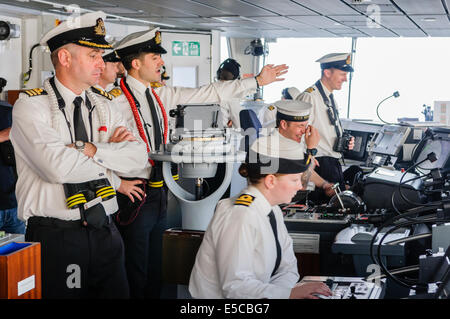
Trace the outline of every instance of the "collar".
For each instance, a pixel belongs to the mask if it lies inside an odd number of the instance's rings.
[[[77,95],[72,91],[61,83],[55,75],[55,85],[65,102],[66,107],[71,107],[73,104],[74,99],[78,96],[80,96],[83,100],[84,105],[85,103],[86,96],[85,91],[82,91],[80,95]]]
[[[262,193],[254,186],[250,185],[240,193],[242,194],[243,193],[251,195],[255,197],[255,204],[257,204],[258,208],[258,213],[264,215],[262,216],[267,216],[273,209],[274,208],[270,206],[270,204]]]
[[[291,150],[292,148],[299,147],[297,148],[301,149],[301,143],[299,143],[296,141],[286,137],[281,134],[280,133],[278,128],[277,128],[273,131],[272,135],[275,136],[272,138],[279,138],[279,143],[280,151],[284,148]]]
[[[137,93],[143,96],[145,96],[145,91],[147,88],[144,84],[135,78],[130,75],[127,75],[126,79],[127,83],[131,89]]]
[[[320,79],[320,83],[321,83],[324,90],[325,94],[329,97],[332,92],[331,93]]]

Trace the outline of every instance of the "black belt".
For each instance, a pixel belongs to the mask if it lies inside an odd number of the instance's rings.
[[[28,226],[36,225],[37,226],[51,226],[61,228],[85,228],[82,225],[80,220],[63,220],[51,217],[47,217],[33,216],[28,219]],[[106,215],[108,219],[107,224],[110,224],[112,220],[110,215]]]

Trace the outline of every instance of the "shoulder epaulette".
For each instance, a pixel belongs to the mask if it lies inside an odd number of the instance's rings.
[[[110,94],[102,90],[95,87],[91,87],[91,88],[93,92],[102,96],[110,100],[112,100],[114,97]]]
[[[113,97],[117,97],[121,95],[122,94],[122,90],[118,88],[115,88],[111,90],[107,93],[109,94],[113,96]]]
[[[150,84],[152,88],[156,88],[164,86],[159,82],[151,82]]]
[[[315,90],[314,87],[310,87],[306,89],[305,92],[311,93]]]
[[[43,95],[48,95],[48,93],[44,90],[40,88],[36,88],[34,89],[26,90],[25,92],[29,97]]]
[[[242,194],[236,199],[234,205],[239,205],[249,207],[254,200],[255,198],[254,196],[247,194]]]
[[[275,109],[276,108],[272,105],[271,105],[267,108],[271,111]]]

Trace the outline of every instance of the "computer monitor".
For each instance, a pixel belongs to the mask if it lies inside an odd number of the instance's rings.
[[[417,163],[423,160],[433,151],[438,159],[434,162],[426,161],[418,166],[421,169],[429,170],[437,168],[450,168],[450,129],[444,128],[430,128],[426,133],[428,137],[419,145],[415,155],[413,159],[415,163]]]

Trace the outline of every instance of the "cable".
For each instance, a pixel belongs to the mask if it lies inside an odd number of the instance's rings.
[[[31,49],[29,55],[29,60],[28,58],[29,64],[29,70],[25,73],[23,75],[23,79],[22,79],[24,87],[26,85],[29,80],[31,76],[32,70],[32,56],[33,50],[37,47],[41,45],[38,43],[36,44],[34,44]]]
[[[434,162],[436,160],[434,152],[430,152],[425,159],[413,165],[407,169],[400,179],[400,181],[397,187],[400,195],[403,200],[409,204],[415,206],[433,206],[429,204],[431,203],[418,203],[411,201],[405,197],[401,190],[401,186],[407,182],[402,182],[402,181],[404,177],[408,172],[408,171],[417,166],[428,160],[430,160],[430,162]]]
[[[442,222],[446,222],[450,221],[450,219],[446,219],[440,220],[435,217],[428,219],[424,219],[418,222],[407,222],[401,223],[395,226],[388,230],[380,240],[378,244],[377,253],[377,257],[379,261],[377,263],[382,269],[385,274],[390,278],[399,284],[405,287],[410,289],[417,290],[427,288],[426,284],[417,283],[417,280],[413,281],[408,279],[404,279],[405,281],[399,279],[392,273],[388,270],[386,266],[383,262],[381,256],[381,252],[382,244],[385,238],[391,233],[400,228],[410,226],[417,224],[426,222],[429,223]],[[370,247],[372,252],[372,244]],[[407,281],[411,283],[411,284],[405,282]],[[379,233],[379,231],[376,232]],[[429,216],[424,216],[427,217]]]

